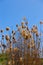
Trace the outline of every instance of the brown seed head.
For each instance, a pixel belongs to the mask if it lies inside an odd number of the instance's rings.
[[[10,38],[7,34],[5,37],[5,38],[7,41],[11,39]]]
[[[3,31],[5,30],[0,30],[1,33],[5,32]]]
[[[6,30],[9,31],[11,29],[8,27],[6,27]]]

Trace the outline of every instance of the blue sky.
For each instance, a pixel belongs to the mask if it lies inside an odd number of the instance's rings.
[[[6,26],[10,26],[12,28],[17,29],[15,27],[17,23],[20,24],[20,22],[21,22],[23,17],[26,16],[27,20],[28,20],[30,28],[33,24],[36,24],[40,30],[39,26],[40,27],[39,23],[41,19],[43,22],[43,0],[0,0],[0,29],[5,29]]]
[[[38,25],[39,28],[39,23],[41,19],[43,22],[43,0],[0,0],[0,28],[6,29],[4,28],[7,26],[8,26],[12,27],[10,26],[14,27],[15,30],[15,26],[17,22],[19,25],[22,20],[23,16],[26,16],[29,22],[30,27],[31,27],[33,23],[34,24]]]

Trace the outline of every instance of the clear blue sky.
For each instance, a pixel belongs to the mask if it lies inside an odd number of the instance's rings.
[[[40,20],[42,20],[43,22],[43,0],[0,0],[0,28],[5,28],[7,26],[13,26],[15,28],[16,23],[18,23],[18,25],[21,21],[23,16],[26,16],[29,22],[30,27],[33,23],[34,24],[39,25]]]
[[[19,25],[21,21],[23,16],[26,16],[29,22],[30,27],[34,24],[38,25],[38,29],[39,27],[39,23],[41,19],[43,22],[43,0],[0,0],[0,30],[1,28],[5,29],[6,26],[11,26],[9,27],[13,26],[15,30],[15,26],[17,22]]]

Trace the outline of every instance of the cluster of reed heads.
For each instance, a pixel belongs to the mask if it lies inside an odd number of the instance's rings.
[[[1,35],[0,46],[2,53],[6,53],[7,59],[6,63],[7,62],[6,64],[9,65],[38,65],[39,64],[40,65],[40,39],[37,26],[36,25],[32,25],[34,26],[30,29],[29,29],[27,20],[24,18],[24,22],[20,22],[22,23],[20,25],[16,24],[16,28],[17,28],[15,32],[14,28],[11,32],[11,34],[3,34],[4,31],[2,30],[0,30]],[[6,27],[6,32],[10,33],[8,32],[10,32],[10,28],[8,27]],[[5,44],[4,42],[5,40]]]

